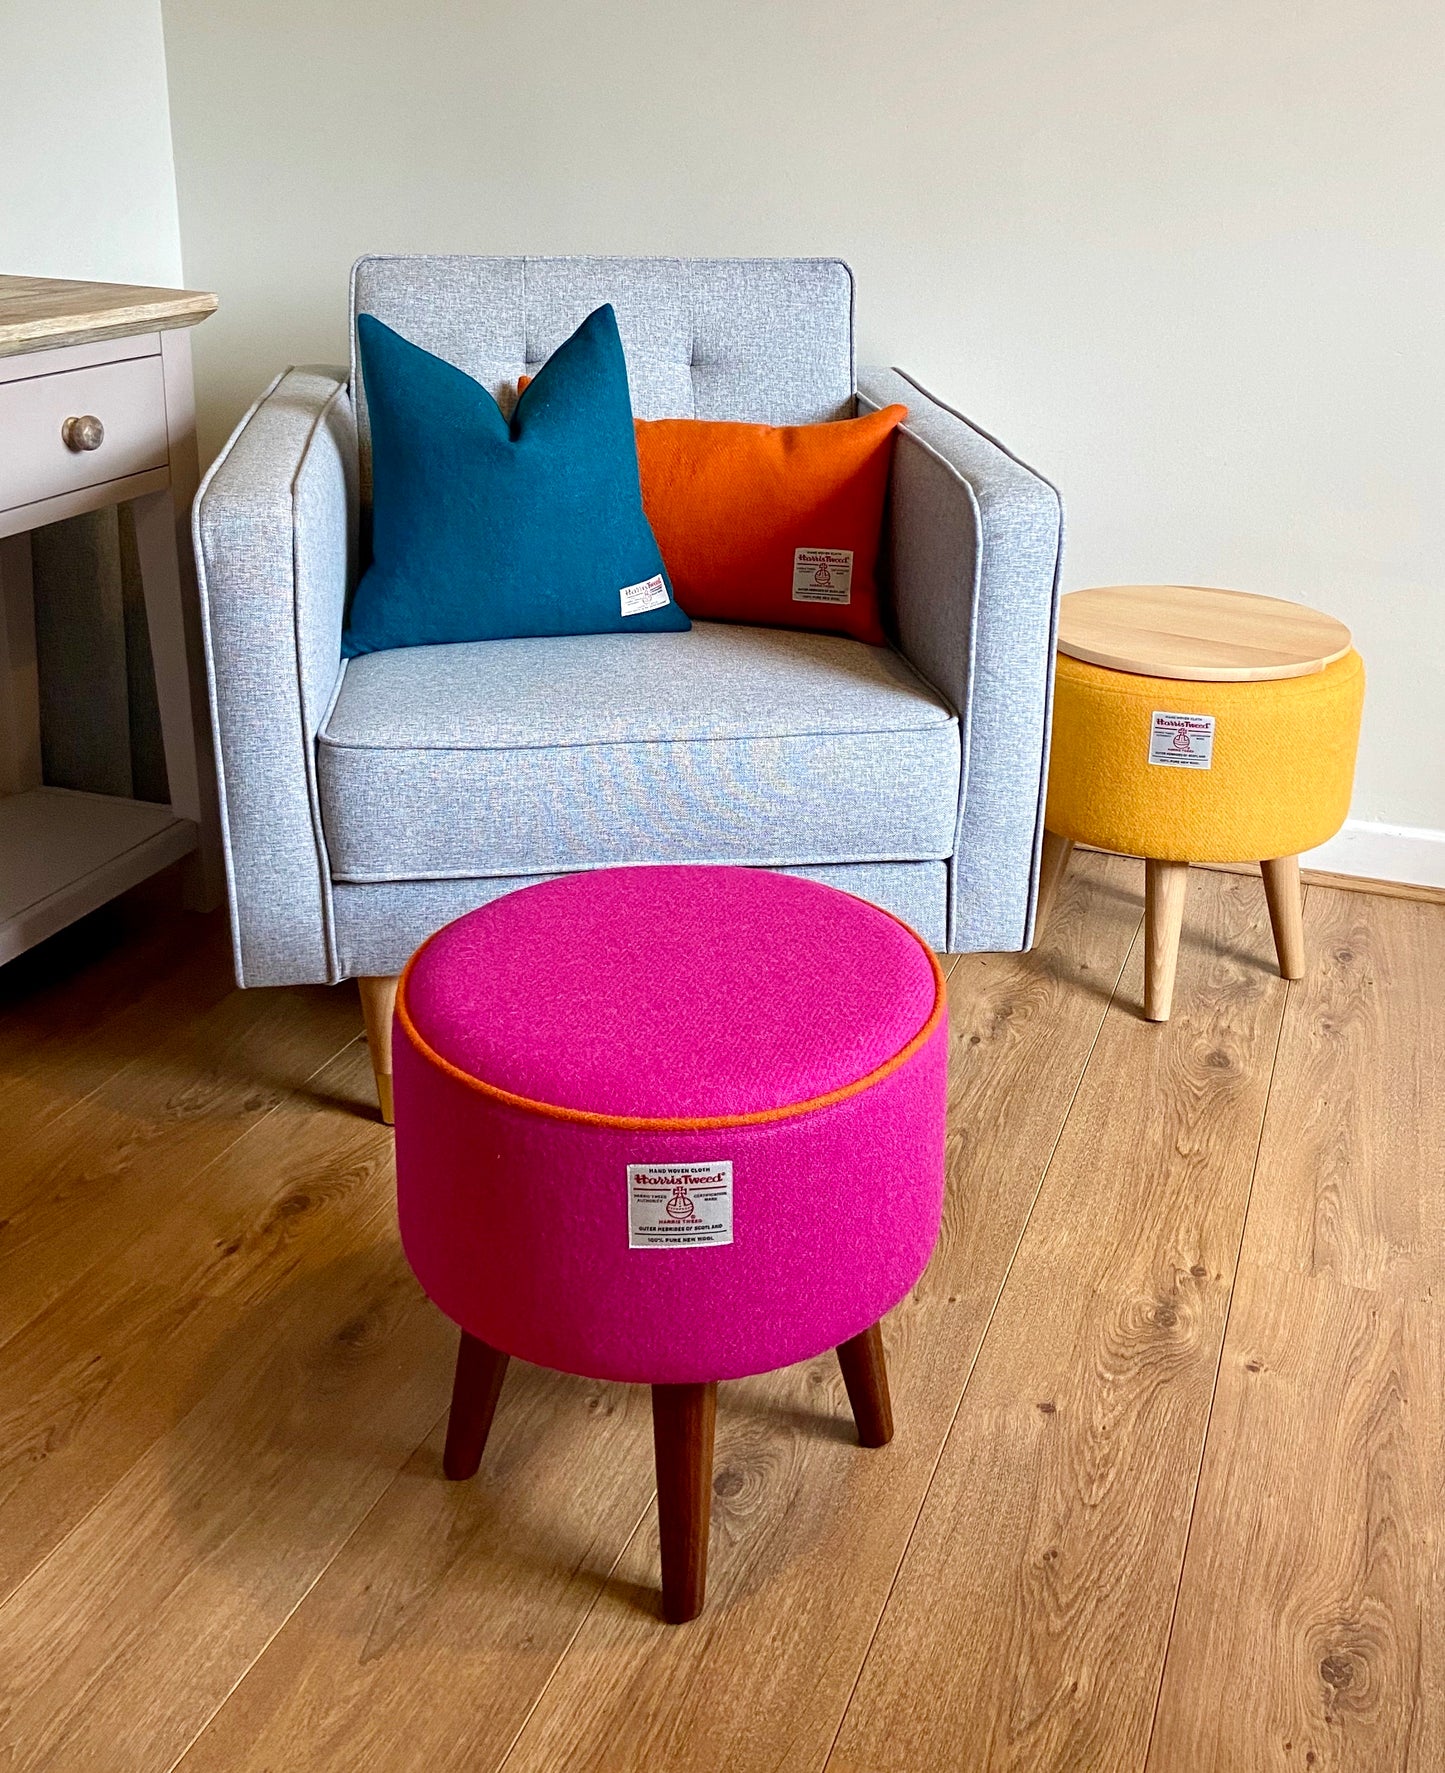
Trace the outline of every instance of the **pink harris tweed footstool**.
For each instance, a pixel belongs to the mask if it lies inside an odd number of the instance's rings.
[[[906,925],[868,903],[819,883],[741,867],[644,867],[576,874],[512,893],[440,930],[410,961],[396,1000],[394,1072],[399,1217],[406,1253],[426,1292],[462,1331],[445,1458],[447,1476],[469,1478],[477,1469],[510,1355],[567,1372],[652,1386],[665,1618],[680,1623],[701,1610],[705,1581],[716,1383],[837,1351],[862,1444],[880,1447],[893,1433],[879,1321],[917,1282],[935,1243],[942,1204],[947,1034],[943,981],[933,954]]]

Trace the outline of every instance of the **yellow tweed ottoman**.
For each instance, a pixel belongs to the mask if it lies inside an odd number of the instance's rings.
[[[1146,1016],[1168,1019],[1189,862],[1260,862],[1282,975],[1299,978],[1303,965],[1298,856],[1339,831],[1350,801],[1364,687],[1364,667],[1344,625],[1297,605],[1238,592],[1163,586],[1104,588],[1073,593],[1062,600],[1039,914],[1040,926],[1076,842],[1146,859]]]

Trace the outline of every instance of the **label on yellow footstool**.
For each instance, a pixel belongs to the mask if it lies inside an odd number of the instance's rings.
[[[1216,721],[1214,716],[1153,711],[1148,760],[1150,764],[1208,770],[1212,767],[1212,753]]]

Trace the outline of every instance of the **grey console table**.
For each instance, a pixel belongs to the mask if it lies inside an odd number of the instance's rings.
[[[216,309],[216,296],[201,292],[0,275],[0,963],[183,856],[194,856],[187,896],[200,907],[218,902],[223,887],[188,518],[198,479],[189,329]],[[170,805],[85,793],[44,785],[29,532],[47,523],[122,502],[131,503],[157,691]]]

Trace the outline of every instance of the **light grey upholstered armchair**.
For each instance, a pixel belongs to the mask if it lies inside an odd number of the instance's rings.
[[[855,371],[852,272],[840,261],[401,256],[363,258],[352,272],[352,303],[475,376],[503,401],[599,303],[615,304],[637,413],[791,424],[835,419],[897,401],[910,408],[894,452],[886,559],[893,650],[815,634],[698,622],[690,633],[520,640],[418,648],[340,659],[344,610],[364,557],[369,487],[368,416],[353,349],[351,369],[292,369],[274,381],[231,437],[197,495],[195,521],[238,979],[245,986],[360,978],[384,1111],[389,1113],[389,1021],[396,976],[418,943],[448,920],[515,888],[564,872],[618,864],[704,862],[773,867],[835,884],[898,913],[940,950],[1018,949],[1030,944],[1047,752],[1062,510],[1052,487],[898,370]]]

